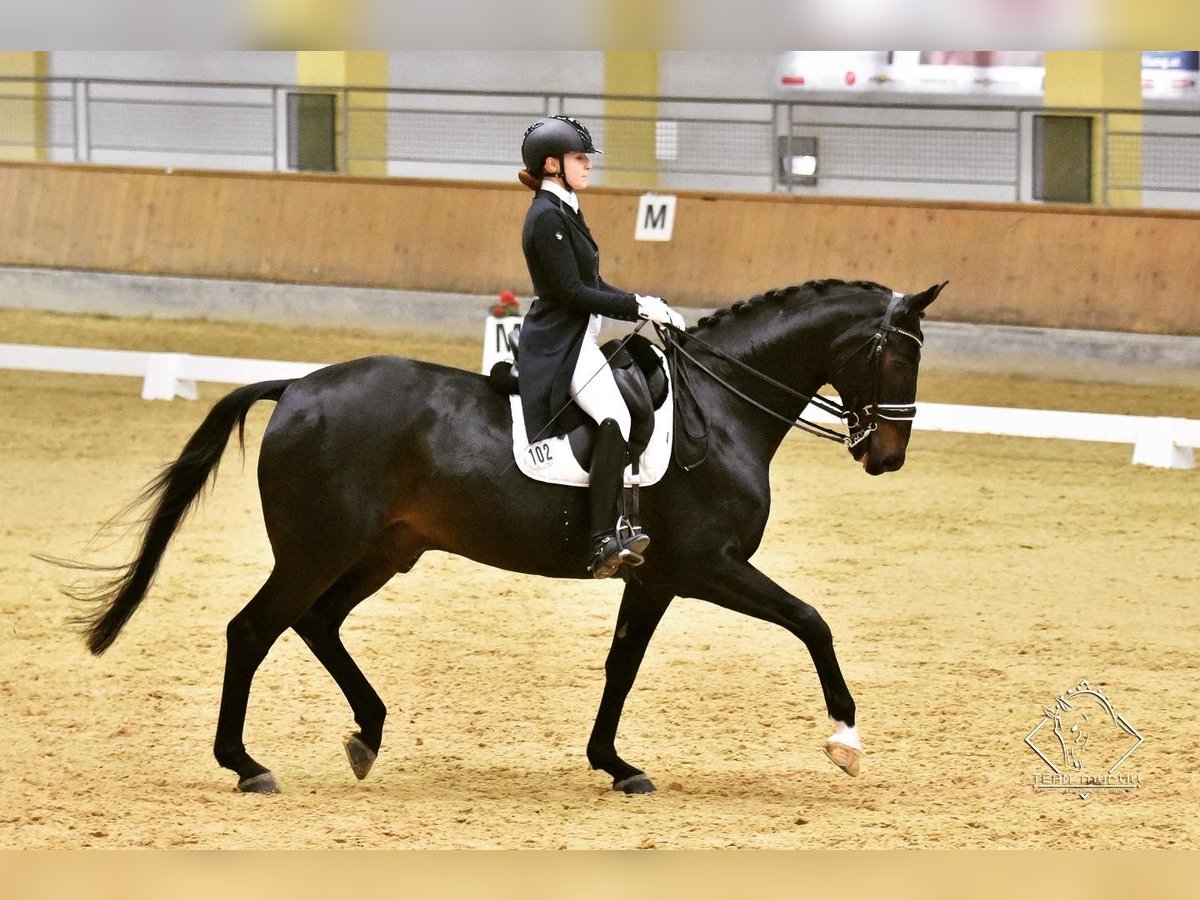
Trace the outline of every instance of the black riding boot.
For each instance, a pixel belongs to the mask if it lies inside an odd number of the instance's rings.
[[[600,425],[596,440],[590,469],[589,490],[592,548],[589,570],[594,578],[607,578],[615,574],[622,564],[637,566],[644,561],[643,554],[651,539],[639,528],[621,519],[617,512],[617,502],[623,486],[623,473],[626,465],[627,445],[615,420],[606,418]]]

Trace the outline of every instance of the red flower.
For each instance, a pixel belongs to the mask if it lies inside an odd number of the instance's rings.
[[[490,311],[490,315],[494,317],[517,316],[521,315],[519,304],[515,295],[512,291],[506,290],[500,293],[499,298],[499,302],[491,307]]]

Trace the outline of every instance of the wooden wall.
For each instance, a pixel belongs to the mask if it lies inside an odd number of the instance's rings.
[[[1060,206],[936,203],[679,192],[674,238],[669,244],[632,241],[638,190],[593,188],[582,197],[585,214],[602,247],[605,279],[631,290],[660,294],[679,306],[717,306],[769,289],[821,277],[874,280],[908,292],[948,279],[951,286],[930,313],[942,320],[1200,335],[1200,213],[1112,210]],[[526,296],[530,288],[519,246],[520,227],[530,194],[518,184],[353,178],[334,176],[194,172],[30,163],[0,163],[0,265],[74,269],[491,294],[507,288]]]

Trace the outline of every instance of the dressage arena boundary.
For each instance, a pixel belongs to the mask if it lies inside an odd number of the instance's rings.
[[[148,400],[170,400],[176,397],[193,400],[198,398],[197,381],[231,384],[247,384],[261,381],[302,377],[322,368],[323,364],[250,359],[184,354],[9,344],[0,344],[0,368],[80,374],[143,377],[142,398]]]
[[[1193,448],[1200,447],[1200,420],[1177,418],[932,403],[920,403],[913,428],[961,433],[1133,444],[1132,463],[1163,468],[1192,469],[1195,465]],[[244,384],[267,380],[298,378],[322,368],[324,364],[169,353],[90,349],[0,343],[0,368],[65,373],[142,377],[142,397],[147,400],[198,399],[197,382]],[[805,414],[816,421],[835,425],[837,419],[811,407]]]

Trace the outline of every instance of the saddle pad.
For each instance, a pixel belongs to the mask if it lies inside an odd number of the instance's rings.
[[[541,439],[531,444],[527,441],[523,413],[519,395],[515,394],[510,396],[513,425],[513,445],[515,461],[521,472],[535,480],[559,485],[585,487],[589,484],[589,473],[581,467],[575,457],[566,436],[561,436]],[[671,460],[673,417],[673,397],[669,384],[666,399],[654,413],[655,425],[649,444],[641,459],[638,485],[643,486],[653,485],[662,478]],[[633,486],[631,471],[628,466],[625,471],[625,486]]]

